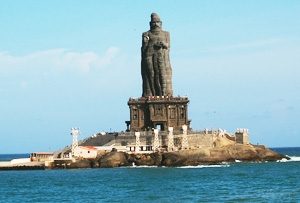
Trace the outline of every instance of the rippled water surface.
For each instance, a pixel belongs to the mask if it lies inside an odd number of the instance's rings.
[[[300,202],[300,161],[289,161],[287,162],[253,163],[238,163],[210,166],[170,168],[137,167],[133,168],[93,169],[26,171],[0,171],[0,201],[3,202],[148,202],[220,202],[229,201],[238,202],[242,201],[247,202]],[[289,155],[297,158],[300,154],[300,147],[296,151]],[[284,154],[289,154],[285,150]]]

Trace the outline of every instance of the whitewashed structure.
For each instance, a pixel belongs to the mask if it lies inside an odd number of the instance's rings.
[[[92,158],[90,159],[95,158],[97,157],[97,153],[98,151],[96,147],[92,146],[79,146],[74,149],[74,156],[79,158],[83,158],[87,159]]]

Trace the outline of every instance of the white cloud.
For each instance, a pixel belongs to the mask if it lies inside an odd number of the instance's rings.
[[[112,63],[116,58],[120,52],[119,48],[115,47],[110,47],[103,54],[99,54],[91,51],[87,52],[80,52],[72,51],[64,49],[54,49],[46,50],[35,52],[29,54],[18,56],[12,55],[6,52],[0,53],[0,71],[2,72],[11,71],[12,68],[17,69],[40,69],[47,68],[59,70],[75,70],[87,73],[94,69],[100,69]]]

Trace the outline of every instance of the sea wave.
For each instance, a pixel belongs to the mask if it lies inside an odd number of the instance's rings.
[[[190,166],[185,166],[175,167],[178,168],[213,168],[224,167],[228,167],[231,165],[227,164],[221,164],[219,165],[204,165]]]
[[[134,165],[136,166],[128,166],[128,168],[156,168],[159,166],[152,166],[142,165],[138,166]]]
[[[285,155],[290,158],[289,160],[285,158],[282,159],[277,161],[278,162],[299,162],[300,161],[300,157],[298,156],[291,156]]]
[[[150,166],[144,165],[136,166],[138,165],[129,166],[119,167],[122,168],[181,168],[185,169],[194,168],[215,168],[224,167],[228,167],[231,165],[227,164],[221,164],[219,165],[205,165],[189,166],[182,166],[174,167],[158,166]]]

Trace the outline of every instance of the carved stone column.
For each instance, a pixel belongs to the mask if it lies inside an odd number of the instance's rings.
[[[140,132],[135,132],[136,142],[135,148],[135,152],[139,152],[140,150]]]
[[[189,147],[189,145],[187,135],[187,125],[182,125],[183,132],[182,143],[182,149],[188,149]]]
[[[174,149],[174,138],[173,131],[173,127],[168,127],[169,132],[168,137],[168,151],[173,151]]]
[[[154,136],[153,145],[153,149],[151,150],[155,151],[153,152],[158,151],[159,147],[159,139],[158,135],[159,131],[158,129],[154,129]]]

